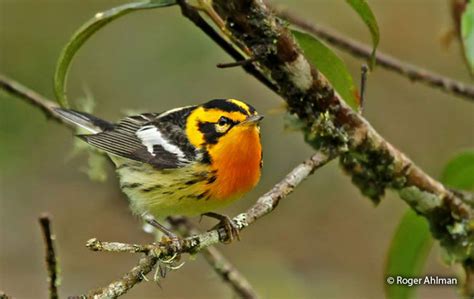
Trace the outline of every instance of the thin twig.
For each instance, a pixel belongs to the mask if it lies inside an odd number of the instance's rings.
[[[52,231],[50,217],[47,215],[42,215],[39,219],[39,221],[42,231],[44,239],[46,251],[46,263],[48,271],[49,294],[51,299],[58,299],[58,274],[57,270],[58,268],[56,255],[54,245],[55,236],[54,236]]]
[[[227,63],[218,63],[216,66],[219,68],[229,68],[234,67],[241,66],[252,63],[253,62],[257,60],[257,58],[255,57],[251,57],[251,58],[244,60]]]
[[[365,106],[365,95],[367,80],[367,76],[369,68],[365,63],[361,68],[361,73],[360,92],[360,105],[359,110],[361,114],[363,113]]]
[[[56,103],[44,97],[36,92],[12,79],[11,79],[4,75],[0,74],[0,89],[13,96],[21,98],[27,101],[27,102],[43,111],[43,112],[47,117],[55,120],[70,128],[74,128],[72,125],[64,121],[64,119],[59,116],[54,109],[55,108],[60,107]]]
[[[86,247],[93,251],[121,252],[136,253],[148,253],[156,247],[150,245],[130,244],[115,242],[102,242],[94,238],[87,241]]]
[[[223,280],[226,283],[231,287],[239,298],[246,299],[258,299],[259,297],[252,286],[246,278],[229,260],[225,258],[223,254],[213,246],[211,246],[199,252],[213,269]],[[201,233],[195,224],[185,217],[169,217],[168,220],[175,230],[181,230],[183,235],[187,237]]]
[[[118,280],[111,283],[107,286],[90,292],[85,296],[77,296],[80,298],[107,299],[110,298],[116,298],[126,293],[134,286],[144,280],[146,275],[152,271],[158,261],[157,257],[150,255],[146,255],[140,259],[138,264]]]
[[[209,247],[199,252],[204,256],[206,260],[218,274],[222,277],[225,282],[229,284],[240,298],[249,299],[255,299],[259,298],[248,281],[218,250],[213,247]],[[155,256],[159,255],[159,246],[152,244],[143,245],[135,244],[130,244],[115,242],[101,242],[96,239],[92,239],[87,242],[86,246],[90,249],[94,251],[119,252],[138,253],[151,253]],[[185,236],[199,234],[199,232],[195,226],[188,220],[184,218],[180,218],[172,217],[172,225],[177,228],[178,224],[185,224]]]
[[[209,264],[214,270],[223,280],[225,282],[229,284],[237,295],[241,298],[246,299],[255,299],[259,298],[257,294],[253,288],[243,275],[214,247],[210,247],[200,252]]]
[[[474,101],[474,86],[463,83],[442,75],[433,72],[415,65],[404,62],[390,55],[384,53],[378,50],[375,58],[376,64],[395,72],[408,78],[412,81],[417,81],[431,86],[436,87],[445,92],[451,93],[458,96],[461,96],[470,101]],[[371,47],[362,43],[345,36],[331,29],[313,23],[303,18],[280,6],[271,6],[279,17],[286,20],[294,25],[307,31],[323,39],[334,46],[357,57],[365,59],[370,59],[372,51]]]

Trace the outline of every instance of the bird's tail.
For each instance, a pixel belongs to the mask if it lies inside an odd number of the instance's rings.
[[[112,128],[113,126],[112,124],[106,121],[96,117],[90,114],[73,110],[60,108],[54,108],[55,112],[64,120],[80,128],[85,129],[89,133],[96,134],[107,130]]]

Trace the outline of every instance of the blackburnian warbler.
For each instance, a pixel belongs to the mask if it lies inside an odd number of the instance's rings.
[[[253,188],[259,181],[262,163],[262,152],[259,123],[262,118],[253,107],[241,101],[233,99],[215,99],[201,105],[178,108],[161,113],[147,113],[127,117],[115,124],[110,123],[89,114],[60,108],[56,110],[60,116],[69,122],[88,131],[90,135],[78,135],[87,143],[107,153],[116,166],[122,190],[130,200],[132,212],[139,215],[148,214],[160,220],[169,216],[180,215],[192,216],[202,214],[219,218],[213,211],[231,203]],[[226,228],[231,230],[227,236],[233,238],[235,232],[227,216],[221,216]],[[172,233],[161,227],[170,237]]]

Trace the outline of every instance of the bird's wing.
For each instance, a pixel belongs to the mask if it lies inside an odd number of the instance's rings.
[[[190,145],[185,133],[185,122],[181,121],[190,113],[189,108],[186,107],[180,110],[174,110],[171,114],[166,112],[162,114],[157,114],[149,113],[128,117],[122,120],[111,129],[92,135],[80,135],[86,142],[110,154],[149,164],[158,169],[170,169],[185,166],[195,159],[196,152],[195,148]]]

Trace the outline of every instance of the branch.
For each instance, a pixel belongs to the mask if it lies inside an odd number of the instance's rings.
[[[225,282],[231,286],[237,296],[243,299],[258,299],[259,297],[249,282],[214,246],[212,246],[205,249],[200,252],[208,263],[213,269],[222,279]],[[184,236],[196,235],[200,233],[196,226],[185,217],[169,217],[168,219],[174,229],[178,229],[182,228]]]
[[[200,252],[218,275],[222,278],[224,282],[228,283],[232,288],[239,298],[248,299],[255,299],[259,298],[248,281],[215,247],[210,247]]]
[[[34,91],[23,85],[1,74],[0,75],[0,89],[9,94],[13,96],[21,98],[25,100],[32,105],[40,109],[47,116],[45,117],[51,118],[69,127],[73,127],[68,123],[64,122],[62,118],[54,111],[54,108],[59,106],[56,103],[47,99]]]
[[[420,82],[439,89],[445,92],[454,94],[454,95],[463,97],[468,100],[474,101],[474,86],[465,84],[460,82],[414,65],[407,63],[387,54],[377,51],[375,59],[377,64],[387,69],[395,72],[415,82]],[[365,59],[370,59],[372,51],[371,47],[362,43],[349,38],[331,29],[315,24],[296,15],[290,11],[279,6],[271,6],[277,15],[298,27],[307,31],[323,39],[334,46],[357,57]]]
[[[258,61],[259,67],[264,73],[269,74],[278,87],[278,92],[287,102],[289,112],[298,117],[301,121],[306,141],[317,150],[342,152],[340,161],[343,167],[352,177],[353,183],[360,188],[363,194],[378,202],[388,187],[398,191],[401,198],[407,202],[417,213],[425,217],[430,224],[433,235],[453,256],[455,261],[463,261],[471,255],[470,248],[474,238],[474,228],[468,225],[473,218],[473,209],[463,199],[432,178],[416,165],[404,154],[389,143],[359,114],[353,111],[335,91],[325,77],[308,62],[288,28],[271,13],[261,0],[214,0],[213,5],[221,19],[225,21],[227,29],[237,41],[250,51],[251,55],[258,53],[265,53]],[[187,9],[192,9],[184,3]]]
[[[104,243],[94,238],[87,241],[86,245],[90,250],[95,251],[121,252],[138,253],[148,253],[155,248],[153,246],[148,245],[132,244],[127,244],[115,242],[108,242]]]
[[[162,242],[157,244],[141,245],[112,242],[103,242],[93,238],[87,242],[87,247],[95,251],[145,253],[145,257],[141,259],[139,265],[134,268],[120,279],[103,288],[90,292],[89,295],[97,299],[102,298],[117,297],[124,294],[131,288],[143,280],[145,275],[152,271],[156,264],[160,261],[172,259],[178,255],[185,253],[194,254],[206,249],[213,245],[228,240],[225,229],[219,228],[207,232],[180,239],[180,249],[176,250],[176,246],[170,246],[170,243]],[[289,194],[305,179],[317,169],[321,167],[334,158],[336,154],[326,154],[318,152],[295,168],[281,181],[269,191],[259,198],[251,208],[233,218],[240,231],[275,209],[279,202]],[[205,254],[207,259],[217,267],[220,262],[224,262],[218,270],[232,285],[235,290],[244,298],[257,298],[250,286],[238,273],[235,269],[225,262],[220,255],[212,250]]]
[[[188,5],[187,5],[185,0],[177,0],[177,3],[180,5],[183,16],[184,16],[190,20],[198,27],[207,34],[210,38],[233,58],[237,61],[249,61],[242,53],[243,51],[238,50],[231,44],[221,35],[214,30],[199,14],[195,9]],[[273,91],[277,93],[277,86],[264,74],[259,70],[257,68],[253,63],[249,62],[241,65],[246,72],[252,75],[263,84]]]
[[[144,277],[153,270],[155,266],[158,261],[158,258],[152,255],[147,255],[140,259],[138,265],[133,268],[128,272],[120,279],[111,283],[107,286],[90,292],[85,296],[79,296],[79,298],[88,298],[101,299],[116,298],[124,294],[128,291],[134,286],[144,280]]]
[[[256,299],[258,297],[250,284],[246,279],[218,250],[213,247],[208,247],[200,252],[215,271],[219,275],[229,284],[240,298]],[[139,253],[144,253],[152,257],[159,257],[163,258],[160,247],[162,245],[148,244],[144,245],[113,242],[106,242],[100,241],[94,238],[88,241],[86,246],[93,251]],[[124,285],[125,283],[118,281],[102,289],[97,290],[90,293],[95,295],[102,294],[111,294],[110,288],[116,290],[118,285]],[[145,271],[149,267],[154,267],[158,260],[153,261],[149,259],[149,262],[154,264],[144,264],[145,269],[142,268],[140,272],[135,273],[142,273],[142,276],[146,276],[152,269]],[[130,282],[129,278],[133,276],[130,273],[125,276],[121,280],[125,279]],[[118,296],[124,294],[128,289],[119,288],[124,293],[116,293]],[[134,284],[138,283],[142,280],[134,280]],[[194,229],[189,231],[192,233],[196,232]]]
[[[39,221],[42,231],[44,239],[46,251],[46,263],[48,271],[49,294],[51,299],[58,299],[58,287],[59,283],[57,270],[58,270],[57,260],[54,245],[55,236],[54,236],[51,228],[50,217],[47,215],[42,215],[39,219]]]

